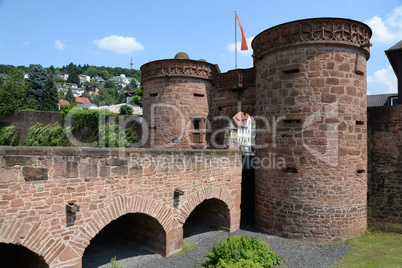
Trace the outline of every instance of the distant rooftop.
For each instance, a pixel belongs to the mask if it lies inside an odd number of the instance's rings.
[[[393,93],[391,94],[387,94],[369,95],[367,97],[367,107],[383,106],[387,105],[391,105],[390,97],[398,97],[398,95],[397,93]]]

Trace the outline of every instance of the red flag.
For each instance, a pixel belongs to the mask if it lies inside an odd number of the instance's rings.
[[[248,50],[248,47],[245,34],[242,24],[236,12],[235,16],[236,14],[236,20],[238,23],[241,30],[242,37],[241,50]]]

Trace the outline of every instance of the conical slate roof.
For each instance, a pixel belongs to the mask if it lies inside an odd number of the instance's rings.
[[[397,59],[398,59],[397,55],[402,54],[402,40],[387,50],[385,52],[386,56],[387,56],[390,63],[393,69],[395,74],[398,76],[398,67]]]

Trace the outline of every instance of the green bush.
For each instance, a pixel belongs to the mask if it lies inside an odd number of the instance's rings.
[[[13,126],[8,126],[6,127],[0,128],[0,145],[3,146],[17,146],[19,142],[20,138],[20,132],[15,130],[15,127]]]
[[[89,128],[97,129],[99,124],[99,118],[104,115],[104,120],[108,120],[109,116],[117,115],[106,110],[97,110],[83,109],[78,106],[69,105],[71,106],[65,106],[61,108],[60,112],[63,117],[63,125],[66,121],[70,124],[76,128],[88,127]]]
[[[138,142],[139,140],[135,131],[135,130],[129,128],[122,131],[117,123],[111,125],[107,124],[100,127],[97,139],[98,139],[98,146],[103,147],[130,147],[134,143]]]
[[[28,130],[28,134],[25,143],[26,146],[70,146],[70,143],[67,138],[63,128],[59,124],[49,125],[45,126],[39,123],[37,123]]]
[[[220,240],[218,243],[214,243],[212,250],[212,253],[207,253],[207,259],[202,264],[202,266],[210,268],[214,267],[221,268],[239,268],[243,267],[258,268],[263,268],[281,264],[285,262],[284,258],[270,250],[269,245],[265,242],[259,240],[255,237],[250,238],[250,237],[246,235],[244,236],[238,236],[230,237],[224,240]]]
[[[124,106],[123,104],[120,108],[120,114],[123,115],[132,115],[133,113],[133,108],[130,106],[126,104]]]

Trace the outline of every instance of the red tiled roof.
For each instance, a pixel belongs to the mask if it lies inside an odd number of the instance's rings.
[[[70,105],[69,101],[61,99],[62,100],[59,100],[60,107],[61,106],[66,106]]]
[[[75,97],[75,102],[83,104],[91,104],[91,102],[88,98],[82,97]]]

